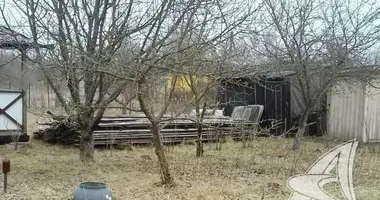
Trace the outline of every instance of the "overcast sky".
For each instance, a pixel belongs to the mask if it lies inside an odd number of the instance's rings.
[[[10,26],[15,30],[28,36],[30,36],[29,31],[27,19],[22,15],[17,7],[14,2],[14,1],[19,2],[23,2],[26,0],[4,0],[4,4],[3,8],[4,12],[4,15]],[[361,9],[361,13],[363,13],[367,12],[372,9],[377,8],[380,6],[380,2],[379,2],[375,0],[368,0],[368,2],[372,2],[374,4],[368,4]],[[350,9],[355,9],[355,8],[359,1],[363,1],[361,0],[343,0],[346,2],[350,2]],[[1,16],[0,19],[0,24],[2,25],[6,25],[4,20]],[[380,25],[380,19],[376,21],[376,25]],[[325,1],[327,6],[331,1],[329,0]],[[252,0],[251,1],[255,3],[259,1]],[[257,23],[258,25],[262,22],[258,21]],[[264,16],[267,14],[261,14],[260,15]],[[258,27],[256,24],[252,26],[254,26]],[[315,27],[319,27],[316,24]],[[317,29],[319,28],[314,28]],[[314,30],[317,31],[319,30]]]

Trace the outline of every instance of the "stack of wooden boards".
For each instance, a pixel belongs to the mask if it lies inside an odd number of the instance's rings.
[[[143,116],[119,116],[117,117],[103,117],[101,121],[95,129],[93,133],[95,145],[128,144],[152,144],[152,134],[150,128],[151,124],[147,118]],[[233,117],[205,116],[202,125],[202,138],[204,142],[212,142],[228,136],[235,139],[239,139],[243,133],[252,132],[258,126],[258,121],[261,117],[263,108],[259,106],[249,106],[236,108]],[[197,125],[195,118],[182,116],[174,119],[167,116],[162,119],[161,137],[164,144],[189,143],[197,139]],[[79,144],[80,135],[80,131],[77,126],[72,123],[65,121],[54,121],[47,123],[38,123],[49,127],[41,129],[34,133],[35,138],[44,140],[48,142],[75,145]]]

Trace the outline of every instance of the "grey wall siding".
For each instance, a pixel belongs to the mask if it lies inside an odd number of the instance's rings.
[[[357,139],[363,142],[380,142],[380,89],[367,85],[363,86],[362,84],[353,84],[341,83],[335,87],[335,89],[328,94],[328,104],[327,125],[328,135],[331,137],[343,140]],[[380,86],[380,81],[379,83],[375,83],[375,85]]]

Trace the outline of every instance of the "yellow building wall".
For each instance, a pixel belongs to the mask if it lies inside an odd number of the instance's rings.
[[[199,85],[207,84],[209,81],[210,80],[206,77],[200,77],[192,75],[177,75],[176,83],[175,83],[174,87],[175,87],[174,89],[178,91],[189,92],[191,92],[190,81],[190,80],[194,80],[195,84],[201,84]],[[175,80],[175,75],[171,74],[169,74],[168,77],[167,85],[169,89],[171,89],[173,84],[174,78]]]

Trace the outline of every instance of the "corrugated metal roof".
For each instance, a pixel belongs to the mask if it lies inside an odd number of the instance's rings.
[[[25,43],[32,43],[33,41],[29,38],[24,35],[6,27],[2,26],[0,26],[0,45],[8,44]]]
[[[263,74],[263,76],[268,77],[266,78],[271,78],[284,77],[293,75],[297,72],[293,71],[275,71],[273,72],[268,72]]]
[[[33,40],[28,37],[9,28],[2,26],[0,26],[0,48],[13,49],[26,49],[33,48],[34,44]],[[55,47],[52,45],[46,45],[38,44],[39,47],[44,48],[50,49]]]

